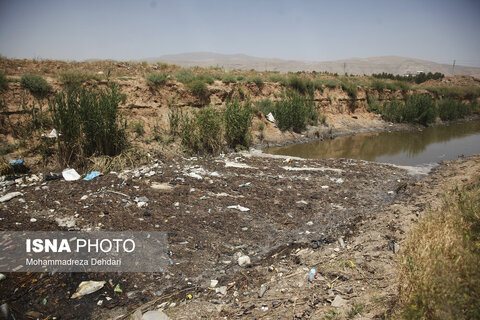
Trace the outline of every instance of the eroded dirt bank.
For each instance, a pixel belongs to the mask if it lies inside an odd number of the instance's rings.
[[[167,231],[172,262],[166,273],[148,274],[125,273],[65,274],[8,273],[0,286],[1,303],[7,303],[20,320],[28,315],[41,318],[74,319],[90,319],[125,318],[137,308],[144,310],[161,307],[174,319],[211,318],[316,318],[329,313],[347,314],[355,304],[363,304],[362,316],[372,318],[388,312],[396,300],[395,254],[388,249],[398,248],[410,225],[426,207],[439,201],[438,195],[479,170],[480,156],[443,163],[427,177],[419,180],[401,169],[381,164],[350,160],[289,160],[245,154],[232,154],[211,158],[182,158],[166,161],[155,161],[140,169],[103,175],[91,181],[48,181],[40,174],[2,182],[2,194],[18,190],[22,195],[0,205],[1,230],[158,230]],[[78,300],[70,298],[80,282],[88,280],[104,280],[108,283],[103,289]],[[238,252],[250,256],[251,266],[238,266]],[[311,284],[307,280],[309,270],[315,266],[319,275]],[[270,287],[260,299],[258,293],[263,283]],[[146,197],[147,206],[139,208],[138,197]],[[312,249],[311,240],[317,240],[320,248]],[[246,211],[228,207],[237,205],[250,209]],[[339,246],[338,237],[343,237],[345,248]],[[212,288],[211,280],[218,280],[217,289]],[[113,292],[118,283],[124,292]],[[331,305],[336,298],[339,308]],[[194,298],[187,302],[189,293]],[[167,307],[172,301],[177,305]]]

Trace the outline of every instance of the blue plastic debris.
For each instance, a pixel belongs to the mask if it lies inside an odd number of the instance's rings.
[[[89,181],[99,176],[100,176],[101,172],[97,171],[93,171],[89,173],[88,173],[83,180]]]
[[[18,160],[13,160],[9,161],[9,164],[14,167],[16,166],[20,166],[23,165],[23,161],[24,163],[23,159],[16,159]]]

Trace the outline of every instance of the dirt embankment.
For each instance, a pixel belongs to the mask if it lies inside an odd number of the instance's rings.
[[[84,85],[93,88],[106,88],[110,83],[114,82],[120,85],[122,92],[126,94],[126,102],[120,108],[130,124],[134,142],[147,149],[158,149],[158,146],[149,145],[155,134],[167,134],[169,127],[169,112],[174,107],[186,112],[208,105],[213,105],[220,109],[224,107],[227,100],[236,97],[244,100],[248,98],[254,103],[267,97],[273,101],[279,99],[285,87],[281,83],[265,81],[261,84],[246,81],[232,83],[216,80],[207,86],[208,95],[201,97],[194,95],[186,85],[173,79],[175,73],[180,68],[176,66],[161,66],[138,63],[103,61],[86,63],[0,59],[0,70],[5,70],[9,79],[19,79],[23,74],[34,73],[41,74],[52,87],[52,92],[65,88],[60,79],[62,72],[72,70],[87,73],[91,79],[85,80]],[[403,99],[405,93],[386,89],[381,93],[371,88],[358,86],[356,96],[351,96],[340,87],[332,87],[324,86],[322,90],[315,90],[314,98],[317,109],[326,119],[326,125],[313,126],[303,134],[288,132],[282,132],[272,123],[266,120],[261,112],[257,113],[253,123],[252,130],[255,145],[276,145],[296,141],[303,141],[331,134],[351,133],[385,129],[388,125],[377,115],[366,111],[368,105],[367,94],[376,97],[381,102],[394,98]],[[48,108],[48,98],[37,100],[17,82],[10,82],[7,90],[1,95],[5,105],[1,111],[3,117],[8,117],[0,133],[3,140],[13,144],[21,134],[17,124],[25,120],[26,109],[41,108],[46,112]],[[147,86],[146,74],[161,71],[170,75],[165,84],[158,87]],[[133,125],[139,122],[146,133],[141,137],[134,137]],[[338,82],[338,78],[324,74],[324,80],[332,80]],[[344,81],[368,81],[359,76]],[[210,75],[223,74],[223,71],[208,70]],[[261,72],[253,72],[252,76],[262,76]],[[205,70],[196,71],[205,74]]]

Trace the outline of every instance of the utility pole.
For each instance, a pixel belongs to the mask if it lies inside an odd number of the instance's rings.
[[[455,75],[454,71],[455,65],[456,60],[453,61],[452,71],[452,75]]]
[[[346,73],[346,62],[344,62],[344,76]]]

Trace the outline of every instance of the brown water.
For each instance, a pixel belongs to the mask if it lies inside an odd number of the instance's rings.
[[[338,137],[332,140],[312,142],[281,147],[269,148],[264,152],[272,154],[321,159],[326,158],[346,158],[366,160],[408,166],[416,166],[424,164],[436,163],[445,160],[456,159],[460,156],[468,156],[480,152],[480,120],[458,123],[450,125],[430,127],[415,131],[402,131],[360,134],[350,136]]]

